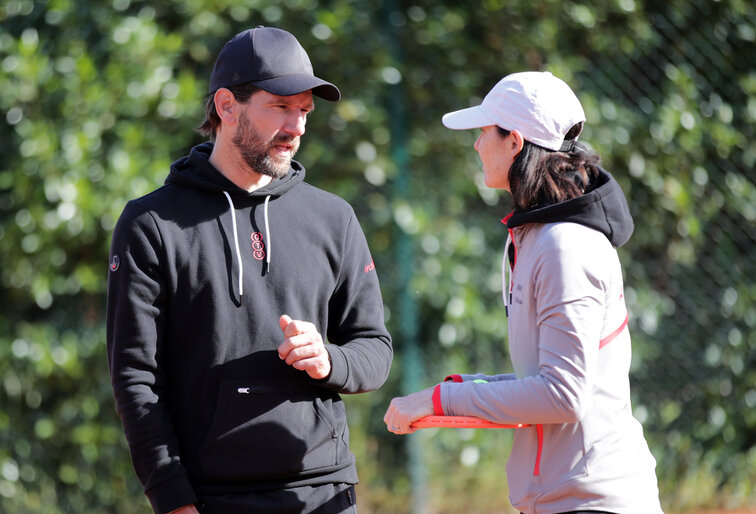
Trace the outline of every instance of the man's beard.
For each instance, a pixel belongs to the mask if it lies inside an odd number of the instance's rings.
[[[244,161],[251,170],[274,178],[280,178],[286,175],[290,167],[292,158],[298,149],[300,143],[298,137],[285,134],[280,134],[276,136],[269,142],[264,141],[249,120],[245,113],[241,113],[239,120],[239,125],[232,141]],[[269,151],[278,144],[290,144],[291,148],[288,156],[271,156]]]

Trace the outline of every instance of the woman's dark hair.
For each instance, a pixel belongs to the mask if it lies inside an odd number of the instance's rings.
[[[214,140],[216,136],[217,130],[220,127],[221,121],[217,113],[214,102],[214,98],[215,94],[213,93],[206,98],[205,105],[205,120],[195,129],[202,135],[209,138],[210,140]],[[231,91],[237,101],[241,103],[246,103],[255,92],[259,91],[259,88],[249,83],[242,84],[225,88]]]
[[[513,197],[515,210],[523,211],[558,203],[583,195],[591,183],[599,175],[598,166],[601,158],[587,145],[576,141],[571,150],[565,152],[548,150],[525,140],[522,150],[515,158],[509,172],[509,188]],[[572,127],[565,137],[565,141],[575,141],[582,131],[583,121]],[[510,132],[499,128],[500,135],[506,137]]]

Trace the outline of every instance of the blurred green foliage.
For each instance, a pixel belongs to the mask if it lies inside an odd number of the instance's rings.
[[[529,69],[548,69],[571,84],[583,102],[589,120],[582,139],[594,145],[626,191],[636,222],[635,235],[622,251],[634,346],[632,377],[635,409],[656,456],[664,506],[669,512],[714,505],[742,505],[756,502],[756,204],[756,8],[744,0],[503,1],[399,0],[390,5],[366,0],[167,0],[159,3],[136,0],[8,0],[0,6],[0,152],[0,295],[0,510],[7,513],[150,512],[132,471],[109,384],[104,345],[104,295],[110,232],[126,201],[160,186],[170,163],[200,140],[192,130],[201,120],[207,81],[217,50],[236,32],[262,23],[293,31],[308,50],[317,74],[339,85],[345,98],[339,103],[318,102],[298,157],[309,170],[308,180],[351,201],[362,221],[381,277],[391,332],[410,314],[399,307],[401,297],[413,299],[422,365],[415,380],[428,387],[451,372],[503,372],[508,371],[500,271],[505,232],[498,220],[510,210],[509,198],[483,186],[472,131],[448,131],[440,125],[441,114],[476,103],[503,74]],[[427,511],[434,512],[508,511],[503,465],[512,439],[508,431],[430,430],[413,435],[427,470]],[[396,339],[397,359],[388,384],[376,393],[347,398],[354,449],[359,459],[361,512],[406,512],[412,492],[403,439],[387,434],[381,420],[390,398],[400,393],[407,340]],[[397,233],[411,241],[412,259],[397,259]],[[398,166],[391,151],[400,143],[408,151],[408,166]]]

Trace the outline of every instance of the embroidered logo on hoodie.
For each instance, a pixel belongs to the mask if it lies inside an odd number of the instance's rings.
[[[118,270],[120,266],[120,258],[116,255],[115,254],[112,258],[110,265],[110,271],[114,272]]]
[[[251,245],[253,252],[253,257],[257,260],[263,260],[265,257],[265,247],[263,239],[263,235],[259,232],[254,232],[251,234],[251,238],[252,242]]]

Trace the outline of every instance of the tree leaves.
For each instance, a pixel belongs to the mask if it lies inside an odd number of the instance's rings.
[[[529,2],[396,2],[395,6],[361,0],[289,0],[280,2],[195,0],[93,2],[11,0],[0,8],[0,131],[0,290],[3,300],[0,322],[0,500],[3,512],[145,512],[149,510],[131,470],[119,422],[114,413],[104,354],[104,294],[110,233],[126,201],[162,185],[170,164],[200,138],[192,131],[202,118],[207,81],[217,51],[235,33],[260,23],[292,30],[309,53],[317,74],[339,86],[344,97],[340,103],[317,102],[299,156],[312,183],[345,197],[354,205],[369,240],[382,282],[390,328],[395,334],[407,313],[398,299],[406,292],[416,304],[419,345],[426,362],[419,379],[428,386],[452,371],[502,372],[508,369],[499,267],[505,234],[499,220],[512,208],[509,198],[482,185],[474,131],[449,131],[439,123],[443,113],[475,104],[504,74],[527,69],[548,69],[574,86],[589,118],[582,139],[595,146],[628,195],[637,231],[622,251],[634,346],[633,401],[656,455],[666,504],[678,508],[716,502],[717,486],[729,495],[753,482],[756,292],[753,253],[756,217],[754,33],[754,7],[746,2],[671,1],[661,4],[633,1],[573,3],[544,0]],[[423,447],[444,450],[424,454],[431,488],[430,508],[441,513],[454,477],[465,477],[465,496],[487,499],[467,506],[479,510],[506,509],[501,466],[509,444],[494,434],[446,432],[422,437]],[[353,436],[363,482],[360,502],[379,513],[405,482],[403,443],[375,423],[399,387],[405,341],[397,340],[397,360],[389,383],[378,392],[350,402]],[[397,233],[409,238],[411,260],[397,258]],[[400,140],[406,149],[406,167],[398,166],[394,150]],[[458,458],[478,454],[474,474]],[[709,499],[695,496],[696,489],[709,491]]]

